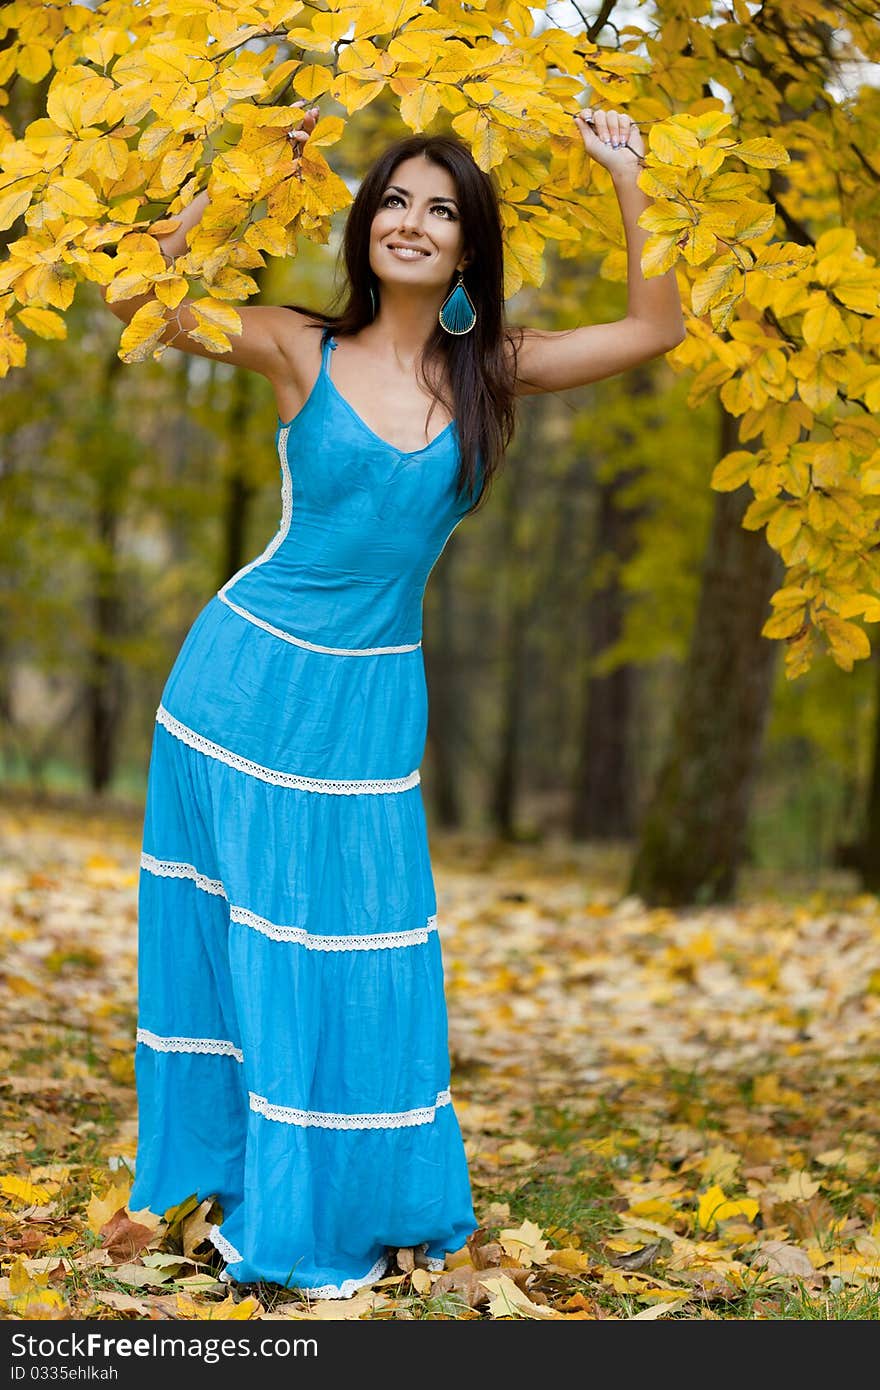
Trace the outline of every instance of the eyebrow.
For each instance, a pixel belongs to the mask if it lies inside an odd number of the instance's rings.
[[[433,202],[443,202],[450,203],[457,207],[455,199],[439,195],[429,199]],[[393,190],[401,193],[408,197],[412,196],[409,191],[397,185],[388,185],[385,191]]]

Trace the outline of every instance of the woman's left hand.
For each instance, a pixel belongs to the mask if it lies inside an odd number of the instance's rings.
[[[643,162],[645,148],[641,133],[636,123],[625,112],[609,111],[588,107],[577,113],[574,118],[580,131],[587,154],[613,175],[637,173]]]

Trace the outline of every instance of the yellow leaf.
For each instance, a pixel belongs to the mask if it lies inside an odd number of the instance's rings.
[[[815,249],[817,257],[821,259],[833,255],[838,255],[848,258],[852,256],[856,247],[856,236],[853,229],[845,227],[835,227],[821,234],[817,240]]]
[[[248,1320],[265,1311],[257,1299],[248,1297],[236,1302],[231,1293],[221,1302],[197,1304],[189,1295],[178,1293],[176,1299],[178,1314],[181,1318],[190,1318],[200,1320]]]
[[[632,1202],[628,1210],[621,1214],[621,1219],[640,1218],[659,1219],[665,1223],[674,1223],[681,1215],[680,1211],[669,1201],[661,1198],[651,1198]]]
[[[15,1175],[0,1176],[0,1191],[7,1196],[28,1206],[33,1205],[43,1205],[48,1202],[50,1193],[43,1187],[32,1183],[31,1178],[22,1178]]]
[[[819,1191],[820,1183],[811,1179],[803,1170],[791,1172],[783,1181],[768,1184],[766,1189],[782,1201],[793,1201],[808,1200]]]
[[[838,391],[838,382],[828,375],[827,371],[820,366],[812,376],[802,379],[799,383],[798,388],[800,396],[805,404],[815,411],[821,410],[835,399]]]
[[[842,1163],[846,1156],[846,1150],[842,1148],[834,1148],[815,1155],[815,1161],[825,1166],[836,1166]]]
[[[152,353],[159,342],[166,326],[162,304],[156,300],[151,300],[137,310],[123,331],[120,338],[120,347],[124,354],[123,360],[130,362],[142,361]]]
[[[115,1055],[109,1059],[108,1070],[113,1079],[123,1084],[134,1082],[135,1076],[133,1055]]]
[[[708,140],[717,136],[730,125],[733,118],[732,113],[722,110],[709,110],[696,115],[689,115],[688,123],[700,140]]]
[[[716,251],[716,234],[705,226],[700,225],[690,229],[682,247],[682,255],[687,262],[692,265],[699,265],[706,261]]]
[[[416,1292],[422,1295],[430,1294],[432,1284],[432,1280],[430,1274],[427,1270],[421,1268],[417,1268],[412,1272],[411,1279],[412,1286]]]
[[[545,1264],[548,1258],[549,1248],[542,1231],[535,1223],[525,1220],[518,1229],[509,1228],[500,1231],[499,1240],[503,1250],[520,1264],[527,1266]]]
[[[626,1320],[656,1320],[670,1315],[686,1305],[689,1300],[689,1295],[683,1296],[674,1296],[668,1301],[657,1303],[633,1315],[628,1316]]]
[[[212,187],[222,190],[229,190],[244,197],[256,195],[261,187],[262,172],[258,161],[251,155],[239,148],[225,152],[214,160],[212,166]]]
[[[487,172],[496,165],[501,163],[507,152],[507,142],[501,126],[491,120],[476,107],[472,107],[453,118],[452,125],[458,135],[470,144],[474,159],[481,169]]]
[[[186,296],[188,287],[186,279],[182,276],[175,276],[155,285],[155,295],[158,301],[168,308],[175,309]]]
[[[526,283],[535,285],[540,284],[543,277],[543,267],[540,249],[535,246],[533,234],[524,223],[520,222],[508,233],[505,251],[505,298],[509,297],[512,291],[507,288],[509,280],[516,283],[516,290]]]
[[[517,150],[512,152],[503,167],[504,174],[508,176],[514,184],[521,185],[529,190],[541,187],[548,177],[548,171],[544,164],[536,157],[524,150]]]
[[[734,1150],[726,1149],[719,1144],[707,1151],[695,1164],[706,1181],[716,1183],[723,1186],[725,1182],[733,1181],[742,1161],[741,1155]]]
[[[761,635],[771,639],[784,639],[800,631],[804,624],[806,613],[806,607],[802,607],[794,609],[786,609],[772,616],[766,621],[761,629]]]
[[[71,176],[62,175],[53,178],[48,186],[45,201],[50,216],[64,215],[92,219],[107,211],[106,205],[99,199],[91,185],[85,181]]]
[[[700,151],[699,139],[694,131],[676,122],[674,118],[670,118],[652,125],[649,134],[649,149],[664,163],[680,168],[689,168],[697,163]]]
[[[548,1263],[552,1266],[558,1267],[574,1273],[586,1271],[591,1265],[590,1257],[583,1252],[567,1247],[562,1249],[550,1250],[548,1257]]]
[[[768,542],[774,549],[778,550],[787,545],[795,538],[803,522],[804,517],[802,508],[794,502],[782,502],[768,520],[766,531],[766,537]]]
[[[756,258],[755,269],[775,278],[788,278],[806,267],[812,259],[813,253],[812,248],[800,246],[796,242],[773,242],[760,250]]]
[[[777,141],[767,137],[759,137],[739,143],[729,152],[752,166],[762,168],[773,168],[789,162],[789,156],[784,146]]]
[[[870,655],[870,644],[867,635],[862,628],[831,613],[823,613],[817,619],[828,640],[833,659],[844,670],[850,671],[855,660],[867,659]]]
[[[733,491],[747,481],[759,460],[759,456],[749,451],[733,451],[720,460],[711,475],[710,484],[713,489],[720,491]]]
[[[498,1150],[499,1158],[504,1162],[531,1162],[537,1157],[538,1151],[534,1146],[522,1140],[513,1140],[501,1145]]]
[[[639,224],[643,229],[653,232],[680,232],[693,225],[693,215],[683,204],[664,199],[658,199],[640,213],[638,219]]]
[[[488,1291],[490,1295],[488,1311],[491,1317],[557,1318],[562,1316],[548,1306],[535,1304],[528,1297],[507,1275],[478,1280]]]
[[[9,228],[21,216],[27,211],[33,196],[33,189],[29,187],[13,187],[9,190],[0,191],[0,231]]]
[[[863,593],[853,593],[842,600],[837,606],[837,611],[842,618],[849,618],[862,615],[866,621],[873,622],[880,620],[880,599],[874,595]]]
[[[241,320],[239,314],[232,306],[208,297],[204,297],[191,305],[193,312],[202,320],[216,326],[225,332],[237,336],[241,331]]]
[[[817,351],[846,342],[849,338],[839,311],[827,297],[823,296],[822,301],[810,308],[804,315],[802,328],[804,339],[810,347]]]
[[[693,313],[700,317],[730,290],[741,275],[733,261],[720,261],[710,266],[697,277],[692,287],[691,301]]]
[[[776,215],[774,205],[746,199],[740,207],[734,220],[735,237],[740,240],[747,240],[761,236],[773,226]],[[740,250],[740,256],[746,255],[746,251]]]
[[[340,72],[334,82],[331,93],[332,97],[341,104],[348,113],[352,113],[367,105],[382,93],[385,86],[384,78],[367,84],[350,73]]]
[[[36,306],[29,306],[20,310],[16,316],[18,321],[44,339],[67,339],[67,328],[63,319],[57,314],[47,309]]]
[[[131,1187],[130,1181],[122,1184],[114,1184],[102,1195],[92,1194],[85,1211],[89,1229],[98,1234],[104,1225],[121,1209],[126,1209]]]
[[[156,184],[159,190],[166,194],[177,190],[197,165],[201,148],[194,143],[170,151],[162,158],[156,178]]]
[[[17,63],[18,71],[28,82],[36,84],[42,81],[52,69],[52,61],[49,49],[44,44],[28,43],[22,45],[18,52]]]
[[[648,237],[643,247],[641,255],[641,267],[643,275],[648,278],[665,273],[679,258],[680,252],[676,233],[659,233]]]
[[[300,69],[294,78],[292,85],[299,96],[309,101],[313,101],[328,92],[333,84],[333,70],[328,66],[321,64],[315,64]]]
[[[707,1231],[715,1229],[718,1223],[736,1216],[744,1216],[747,1221],[752,1221],[758,1213],[759,1203],[752,1198],[730,1199],[726,1197],[722,1188],[718,1185],[714,1185],[698,1196],[698,1222],[701,1228]]]

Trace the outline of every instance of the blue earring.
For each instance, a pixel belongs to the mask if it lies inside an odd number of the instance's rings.
[[[438,316],[441,326],[449,333],[459,335],[469,332],[476,322],[476,310],[464,286],[462,272],[458,271],[458,282],[441,306]]]

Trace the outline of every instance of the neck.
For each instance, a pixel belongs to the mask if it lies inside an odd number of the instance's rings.
[[[360,335],[370,342],[375,350],[405,364],[411,363],[421,352],[437,324],[439,310],[446,293],[438,294],[436,289],[415,295],[410,287],[382,286],[379,290],[379,308],[376,316]]]

